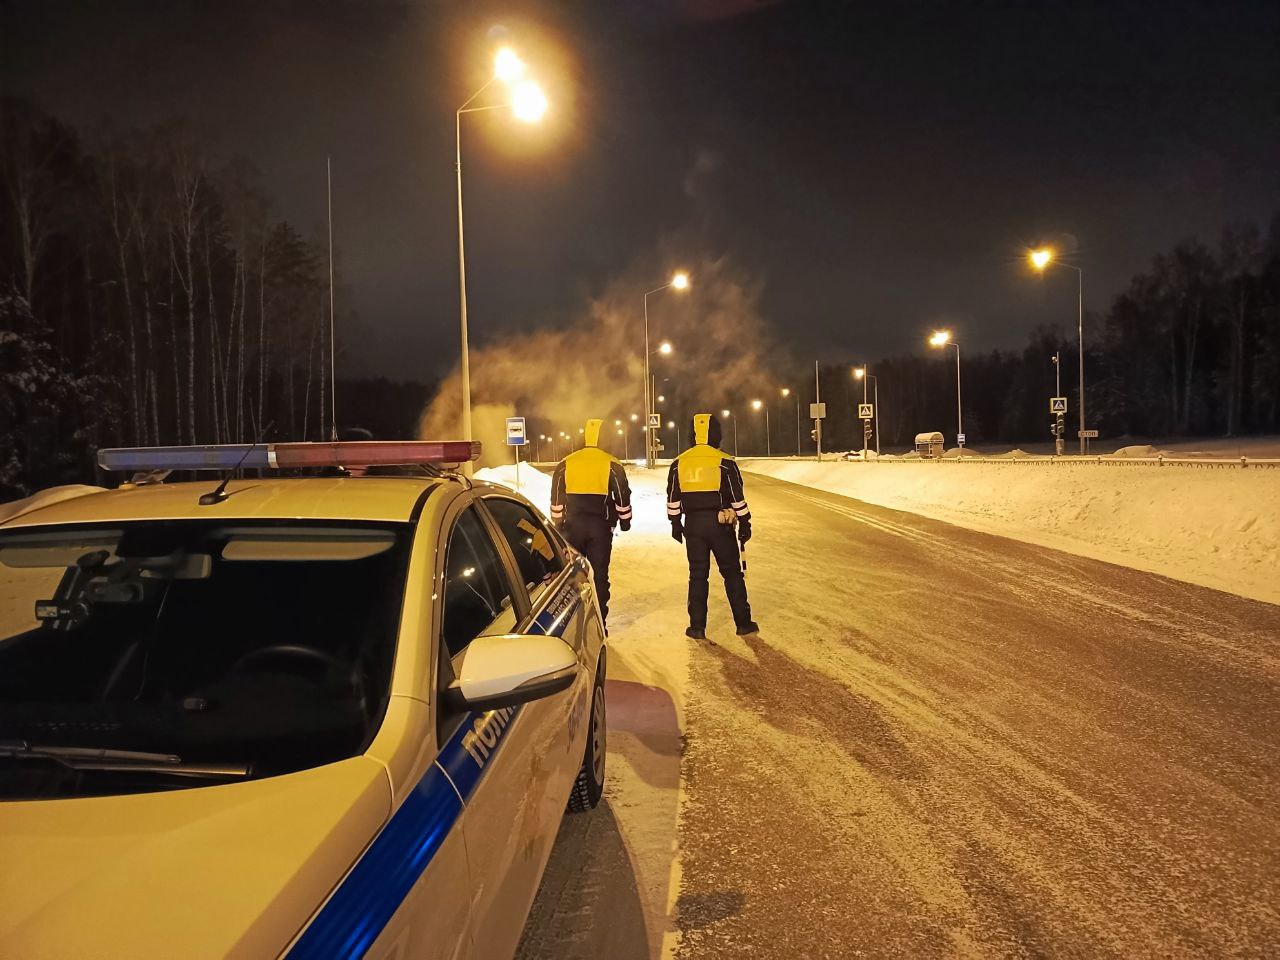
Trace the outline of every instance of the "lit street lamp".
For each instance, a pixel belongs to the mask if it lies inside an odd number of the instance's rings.
[[[929,344],[935,347],[944,348],[949,345],[955,347],[956,353],[957,418],[957,446],[962,447],[963,428],[962,420],[960,361],[960,350],[958,342],[952,339],[950,331],[937,331],[929,338]]]
[[[689,275],[683,271],[677,271],[668,282],[644,294],[644,342],[645,430],[646,466],[651,469],[654,465],[654,441],[653,432],[648,425],[648,417],[653,410],[650,374],[649,317],[647,304],[649,296],[670,288],[680,291],[688,290],[690,284]],[[672,352],[671,343],[664,341],[657,351],[666,355]]]
[[[1078,389],[1079,427],[1079,452],[1083,455],[1086,451],[1086,439],[1084,435],[1086,421],[1083,336],[1083,273],[1082,268],[1058,259],[1052,248],[1045,247],[1029,251],[1028,258],[1033,268],[1043,274],[1052,263],[1074,270],[1077,274],[1078,282],[1078,355],[1079,377]]]
[[[493,75],[457,109],[455,117],[455,144],[459,266],[462,421],[463,438],[468,441],[473,440],[470,385],[467,310],[460,123],[463,114],[510,107],[515,117],[523,123],[536,123],[542,118],[548,106],[547,99],[537,84],[524,79],[525,65],[513,50],[503,47],[495,56]],[[472,107],[473,102],[496,81],[511,90],[510,98],[504,103]],[[463,463],[464,473],[470,477],[472,470],[471,462]]]
[[[628,436],[625,430],[619,428],[617,431],[618,435],[623,438],[624,448],[624,460],[629,460],[628,440]],[[615,422],[620,423],[620,420]]]
[[[674,420],[669,420],[667,423],[667,429],[674,429],[676,433],[676,447],[675,447],[677,455],[680,451],[681,445],[681,437],[680,428]]]
[[[733,419],[734,437],[734,453],[735,459],[738,455],[739,450],[738,445],[738,431],[736,418]],[[722,410],[722,415],[724,419],[731,419],[731,411],[727,409]]]
[[[798,394],[796,396],[796,429],[797,451],[797,457],[801,456],[801,428],[800,405],[800,398]],[[780,390],[781,395],[785,400],[791,393],[790,388],[785,387]]]
[[[769,411],[768,406],[758,399],[752,401],[752,408],[757,411],[764,410],[766,423],[766,456],[771,456],[771,441],[769,419]]]
[[[868,402],[866,380],[874,381],[873,405],[873,417],[877,456],[880,456],[880,436],[878,426],[879,405],[878,400],[878,379],[876,375],[872,375],[867,372],[867,365],[865,364],[852,370],[855,379],[864,381],[864,404]],[[866,432],[864,428],[864,436],[863,459],[866,459],[867,453]]]

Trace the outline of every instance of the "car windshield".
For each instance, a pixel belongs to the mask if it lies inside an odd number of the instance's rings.
[[[403,592],[409,527],[400,525],[168,521],[18,530],[0,533],[0,799],[31,799],[144,792],[279,775],[360,754],[376,730],[385,709]]]

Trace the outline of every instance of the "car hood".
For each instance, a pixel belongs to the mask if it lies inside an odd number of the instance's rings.
[[[251,782],[128,796],[0,804],[0,954],[32,960],[77,957],[273,957],[284,949],[356,859],[390,813],[390,788],[384,766],[370,759],[359,757],[307,771]]]

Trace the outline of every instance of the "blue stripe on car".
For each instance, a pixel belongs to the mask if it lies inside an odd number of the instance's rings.
[[[289,960],[355,960],[366,953],[430,863],[471,798],[491,760],[501,748],[522,707],[516,706],[482,713],[469,713],[446,743],[435,760],[288,952]],[[576,587],[557,596],[532,625],[547,635],[562,636],[578,601]]]

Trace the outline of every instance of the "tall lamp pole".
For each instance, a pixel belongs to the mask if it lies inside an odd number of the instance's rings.
[[[549,103],[539,86],[524,79],[525,65],[512,49],[503,47],[495,56],[493,75],[463,103],[455,113],[455,153],[459,268],[462,417],[463,438],[468,441],[473,440],[469,360],[466,270],[463,207],[461,144],[461,116],[465,114],[497,109],[510,108],[517,119],[527,123],[537,123],[545,113]],[[471,105],[495,82],[500,82],[511,90],[510,98],[503,103],[478,106]],[[472,465],[469,461],[463,465],[464,474],[471,475]]]
[[[1078,363],[1079,377],[1078,386],[1079,450],[1081,455],[1086,453],[1087,442],[1084,435],[1086,419],[1083,335],[1083,272],[1081,267],[1057,259],[1056,253],[1052,248],[1042,247],[1029,252],[1028,258],[1033,268],[1042,273],[1052,264],[1068,268],[1076,272],[1078,281]]]
[[[797,452],[797,457],[801,456],[800,439],[801,426],[800,409],[800,399],[798,393],[796,396],[796,430]],[[785,387],[780,390],[781,395],[785,400],[791,393],[790,388]]]
[[[654,447],[654,429],[649,426],[649,416],[653,411],[650,366],[650,362],[648,298],[652,295],[670,288],[683,292],[689,288],[690,282],[688,273],[684,271],[677,271],[668,282],[645,293],[643,298],[644,306],[644,423],[646,467],[651,469],[655,466]],[[670,353],[670,344],[664,344],[665,349],[660,352]]]
[[[725,409],[722,410],[722,414],[725,419],[733,419],[734,437],[734,457],[736,458],[739,452],[738,441],[738,430],[736,418],[732,418],[731,410]]]
[[[864,395],[863,404],[867,403],[867,381],[873,381],[873,418],[875,438],[875,447],[878,458],[880,454],[880,437],[878,425],[879,404],[878,399],[878,377],[867,372],[867,364],[861,366],[854,369],[854,378],[864,381]],[[863,457],[865,461],[867,452],[866,434],[864,429],[864,438]]]
[[[763,409],[765,414],[766,426],[766,456],[771,458],[771,433],[769,421],[769,410],[767,405],[762,400],[757,399],[752,401],[752,408],[757,411]]]
[[[929,344],[936,347],[943,348],[947,346],[954,346],[956,351],[956,378],[957,400],[957,446],[962,447],[963,445],[960,439],[963,435],[960,360],[960,348],[958,342],[952,338],[950,331],[937,331],[930,337]]]

